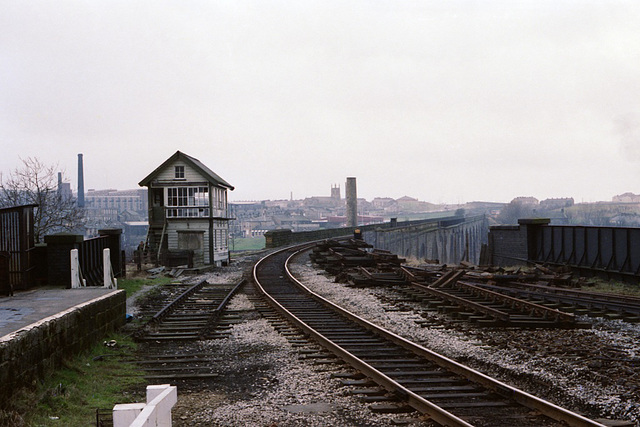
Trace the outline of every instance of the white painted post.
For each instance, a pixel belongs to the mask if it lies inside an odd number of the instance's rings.
[[[78,288],[86,286],[86,281],[82,277],[79,261],[78,249],[73,249],[70,251],[71,283],[71,288]]]
[[[147,399],[148,405],[156,405],[156,411],[157,416],[156,421],[156,427],[172,427],[171,412],[172,408],[177,402],[177,387],[167,384],[158,386],[156,385],[147,386]]]
[[[171,414],[171,410],[177,402],[177,386],[163,385],[153,385],[147,386],[147,403],[119,404],[115,405],[113,411],[113,422],[114,427],[172,427]]]
[[[114,427],[127,427],[131,425],[142,411],[146,405],[145,403],[131,403],[127,404],[116,404],[113,409],[113,423]]]
[[[130,427],[144,427],[148,426],[165,427],[172,427],[171,410],[177,402],[177,386],[162,385],[163,390],[158,389],[154,390],[150,393],[148,385],[147,392],[147,398],[154,395],[156,396],[150,401],[147,401],[147,405],[138,418]]]
[[[151,402],[166,389],[171,386],[169,385],[171,384],[163,384],[159,385],[148,385],[146,389],[146,399],[147,403]]]
[[[103,288],[110,288],[117,289],[117,280],[114,276],[110,260],[110,249],[106,247],[103,251]]]

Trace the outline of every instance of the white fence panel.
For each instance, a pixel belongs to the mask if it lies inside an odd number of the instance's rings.
[[[171,418],[171,410],[177,402],[177,386],[163,385],[153,385],[147,386],[147,403],[119,404],[114,406],[113,413],[114,427],[171,427],[172,423]]]

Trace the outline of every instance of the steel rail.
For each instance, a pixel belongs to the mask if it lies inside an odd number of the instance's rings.
[[[553,309],[533,303],[501,294],[490,290],[481,288],[470,282],[464,281],[459,281],[452,286],[470,290],[470,291],[476,295],[489,296],[493,299],[523,310],[527,309],[531,312],[539,315],[545,318],[553,318],[559,321],[572,323],[575,322],[575,316],[572,314]]]
[[[560,288],[551,286],[514,282],[509,282],[512,284],[524,285],[528,288],[539,290],[549,293],[555,294],[588,298],[596,298],[604,301],[618,303],[622,303],[626,305],[631,305],[640,307],[640,297],[629,295],[624,295],[601,292],[592,292],[575,289]]]
[[[257,276],[258,265],[278,253],[290,250],[290,248],[285,248],[259,260],[254,267],[253,275],[256,285],[261,292],[280,313],[323,346],[350,365],[369,377],[389,391],[399,396],[415,409],[430,416],[435,421],[444,426],[459,427],[474,427],[468,423],[425,399],[408,389],[362,360],[331,341],[301,320],[282,305],[264,289]],[[298,252],[294,252],[285,262],[285,268],[289,279],[293,280],[297,285],[301,285],[290,272],[287,265],[289,261]],[[306,291],[315,294],[303,286]]]
[[[246,283],[246,279],[242,278],[224,298],[220,303],[212,312],[208,319],[205,327],[201,330],[200,335],[202,337],[213,328],[214,328],[227,304],[242,286]]]
[[[310,290],[294,277],[288,266],[291,259],[310,246],[306,245],[298,248],[287,259],[284,266],[287,276],[287,280],[291,281],[315,299],[355,323],[431,362],[462,376],[495,392],[504,397],[508,397],[526,407],[537,410],[553,419],[566,422],[570,426],[605,426],[601,424],[494,379],[480,372],[471,369],[455,361],[407,340],[356,315],[331,302]],[[443,425],[454,426],[470,426],[470,424],[408,389],[364,361],[333,342],[301,320],[282,305],[263,288],[258,277],[258,268],[266,260],[282,252],[294,250],[294,247],[288,247],[273,253],[259,261],[254,267],[253,274],[254,280],[260,291],[283,315],[341,359],[360,371],[391,392],[401,397],[411,406],[419,411],[428,415],[435,421]]]
[[[527,295],[525,296],[571,305],[590,308],[594,307],[611,311],[636,315],[640,315],[640,304],[636,303],[635,298],[630,298],[629,302],[626,302],[624,297],[620,297],[610,294],[601,294],[560,288],[544,287],[516,282],[510,282],[512,286],[491,285],[477,282],[476,286],[489,289],[497,290],[504,293],[510,294]]]
[[[436,297],[468,308],[480,313],[487,315],[504,322],[508,322],[511,320],[511,316],[507,313],[469,300],[468,299],[455,296],[448,293],[419,283],[413,282],[411,286],[421,291]]]
[[[182,301],[201,288],[208,282],[203,281],[192,286],[186,290],[184,292],[169,303],[154,315],[150,321],[151,322],[156,323],[160,321],[164,317],[170,313],[175,307],[179,305]]]

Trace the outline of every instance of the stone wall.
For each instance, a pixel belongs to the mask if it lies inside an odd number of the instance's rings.
[[[294,232],[288,229],[284,229],[272,230],[265,233],[265,248],[274,248],[292,245],[301,243],[347,236],[352,236],[356,228],[365,229],[373,226],[364,226],[360,227],[348,227],[298,232]],[[380,224],[376,226],[384,226]]]
[[[536,245],[535,236],[539,228],[549,225],[550,220],[547,218],[518,219],[518,225],[502,225],[490,227],[489,238],[489,251],[492,265],[504,267],[522,265],[527,265],[529,260],[535,259],[536,251]]]
[[[126,291],[118,290],[49,317],[11,334],[4,336],[0,341],[0,408],[6,407],[16,389],[30,385],[43,378],[61,365],[62,360],[82,352],[109,333],[124,324],[126,313]]]
[[[528,256],[526,227],[522,227],[518,225],[500,225],[490,227],[489,240],[489,250],[491,254],[491,264],[505,267],[525,264]]]

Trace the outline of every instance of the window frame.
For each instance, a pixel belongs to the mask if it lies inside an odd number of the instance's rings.
[[[185,166],[183,165],[175,165],[174,168],[174,179],[180,180],[184,180],[186,179],[185,172]]]
[[[165,206],[167,217],[174,218],[205,217],[209,217],[210,213],[209,198],[210,197],[209,188],[205,186],[185,186],[183,187],[168,187],[165,196]]]

